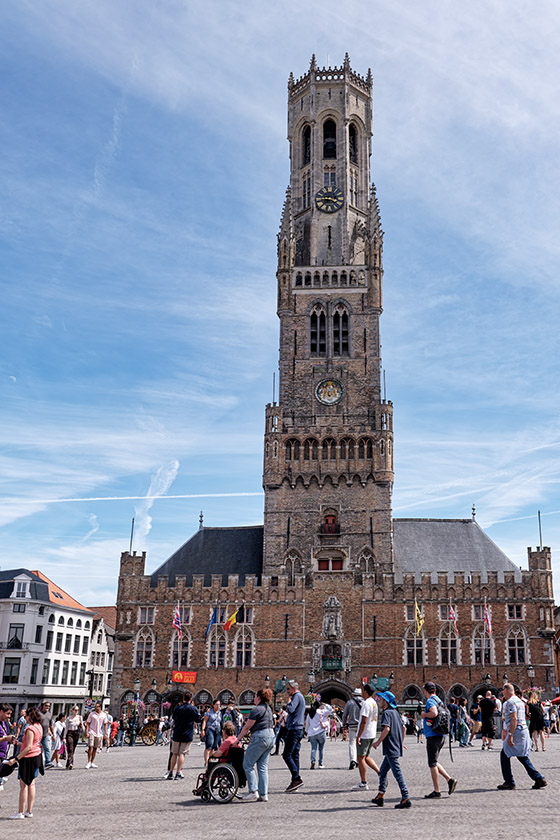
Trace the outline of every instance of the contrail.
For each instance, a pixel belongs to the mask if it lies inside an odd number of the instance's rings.
[[[210,493],[202,494],[190,494],[154,496],[128,496],[106,497],[73,498],[51,499],[26,499],[14,497],[0,497],[0,502],[4,502],[30,504],[51,504],[62,503],[116,501],[132,500],[136,501],[150,499],[156,500],[175,499],[215,498],[226,497],[239,497],[262,496],[264,492],[261,491],[257,492]]]

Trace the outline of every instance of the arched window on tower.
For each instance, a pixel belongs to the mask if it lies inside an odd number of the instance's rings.
[[[323,128],[323,158],[328,159],[336,159],[337,155],[336,144],[336,124],[331,118],[325,121]]]
[[[333,317],[333,354],[336,356],[348,355],[349,349],[348,334],[348,314],[346,310],[343,306],[339,305],[335,310]]]
[[[311,153],[311,127],[308,125],[306,125],[303,130],[302,135],[302,167],[310,163]]]
[[[315,307],[311,314],[310,321],[310,349],[312,354],[317,355],[326,355],[326,315],[324,310],[320,307]]]
[[[358,164],[358,147],[357,130],[355,125],[352,122],[349,126],[349,158],[351,163]]]

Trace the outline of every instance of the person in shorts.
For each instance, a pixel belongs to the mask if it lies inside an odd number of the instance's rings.
[[[453,793],[457,784],[457,780],[450,777],[438,760],[441,749],[445,741],[445,736],[432,731],[432,722],[438,715],[438,706],[443,705],[437,696],[435,683],[429,681],[424,684],[423,689],[426,700],[426,706],[422,714],[424,725],[424,733],[426,740],[427,757],[433,783],[433,791],[423,797],[429,799],[441,798],[441,793],[439,789],[439,778],[440,774],[447,782],[449,796]]]
[[[372,745],[377,733],[378,706],[373,698],[374,690],[372,686],[366,683],[362,688],[362,693],[365,698],[362,704],[361,710],[360,723],[356,739],[358,764],[360,776],[360,783],[354,788],[360,790],[369,790],[367,779],[367,767],[369,767],[379,774],[379,768],[373,759],[369,755]]]
[[[212,706],[203,716],[201,735],[205,743],[204,759],[206,764],[212,751],[216,750],[220,745],[221,741],[222,721],[221,702],[215,699]]]
[[[171,745],[171,752],[168,771],[164,777],[168,780],[184,778],[182,771],[186,754],[190,754],[190,748],[194,735],[194,725],[201,720],[197,709],[192,703],[192,696],[191,692],[186,692],[181,703],[173,709],[173,739]]]
[[[20,782],[19,803],[19,811],[9,818],[22,820],[28,817],[33,817],[33,806],[35,799],[35,780],[43,766],[42,749],[43,727],[41,713],[37,708],[30,708],[27,713],[27,726],[24,734],[22,748],[17,758],[9,759],[10,764],[18,763],[18,778]]]
[[[97,702],[94,707],[94,711],[90,713],[85,722],[85,733],[88,746],[88,761],[86,764],[86,769],[96,769],[97,766],[94,762],[97,750],[102,748],[104,738],[107,738],[107,716],[102,710],[101,703]]]

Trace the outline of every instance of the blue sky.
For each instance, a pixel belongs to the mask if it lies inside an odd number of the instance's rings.
[[[558,225],[560,104],[558,97],[560,14],[556,3],[426,1],[245,3],[126,0],[9,0],[1,7],[0,56],[3,96],[0,213],[2,304],[0,308],[0,532],[3,568],[39,568],[85,604],[114,603],[120,552],[128,548],[131,518],[136,517],[135,549],[147,551],[150,572],[197,529],[200,509],[208,526],[260,523],[264,404],[270,401],[279,340],[275,303],[276,236],[288,173],[285,90],[289,72],[302,76],[314,51],[320,64],[340,65],[347,50],[354,70],[374,73],[374,133],[372,166],[385,230],[383,344],[388,396],[395,403],[395,516],[468,517],[475,502],[478,521],[515,562],[526,567],[526,546],[538,544],[537,509],[542,511],[543,541],[556,551],[557,588],[560,583],[560,455],[558,367],[559,255]]]

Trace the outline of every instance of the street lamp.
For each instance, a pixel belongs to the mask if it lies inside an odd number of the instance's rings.
[[[264,682],[265,682],[265,687],[268,688],[269,688],[270,684],[270,678],[269,674],[266,674]]]
[[[135,742],[138,723],[139,713],[139,707],[140,679],[136,678],[134,682],[135,698],[135,709],[130,727],[130,747],[134,746]]]
[[[531,663],[530,665],[527,666],[527,673],[528,677],[531,682],[531,687],[533,686],[533,682],[535,677],[535,670]]]
[[[490,686],[492,681],[491,675],[488,673],[487,673],[484,678],[484,683],[488,686]]]
[[[506,683],[508,682],[508,676],[507,672],[503,674],[503,682]]]
[[[391,688],[394,682],[394,673],[392,670],[389,676],[389,687]]]
[[[307,676],[309,684],[310,689],[310,693],[315,680],[315,673],[313,668],[310,668],[310,669]]]

